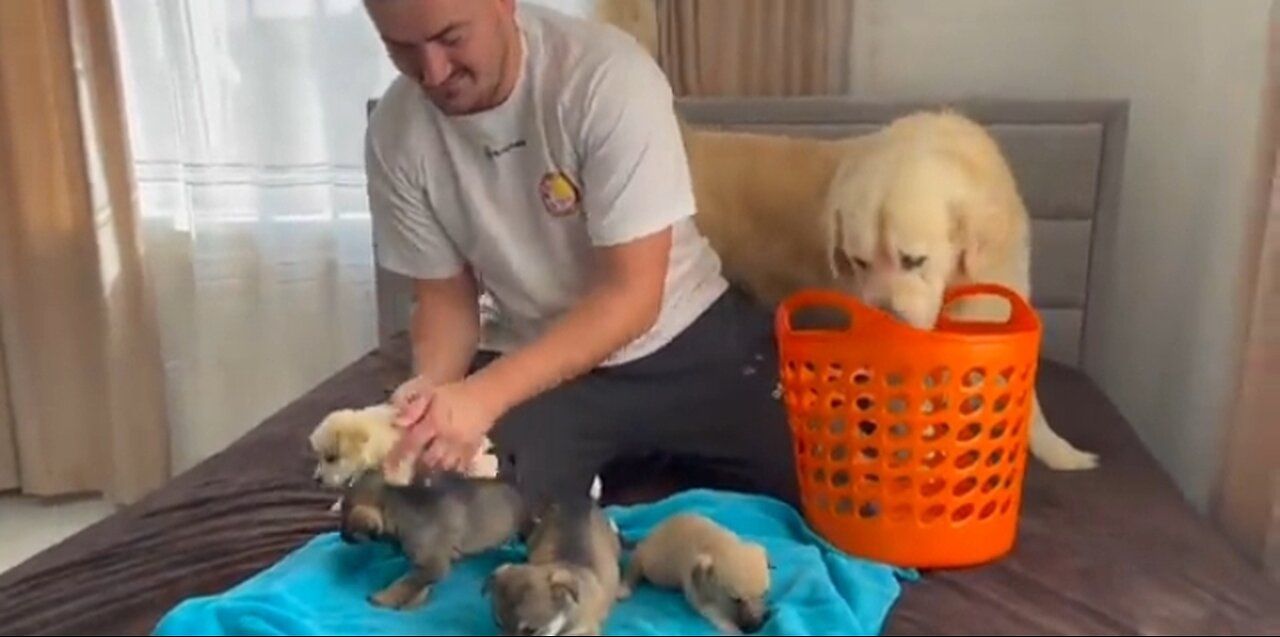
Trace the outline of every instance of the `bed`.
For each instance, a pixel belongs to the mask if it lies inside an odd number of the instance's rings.
[[[987,567],[932,573],[909,587],[890,618],[887,635],[1138,634],[1280,635],[1280,589],[1242,559],[1213,527],[1189,507],[1113,405],[1090,379],[1091,329],[1096,320],[1089,281],[1112,266],[1128,111],[1125,102],[967,101],[953,104],[991,127],[1008,152],[1034,216],[1034,302],[1045,321],[1044,361],[1038,387],[1047,415],[1068,439],[1102,454],[1104,466],[1090,473],[1062,474],[1031,465],[1019,542],[1012,555]],[[238,441],[148,497],[42,553],[0,577],[0,634],[148,634],[160,616],[185,597],[222,592],[334,525],[327,509],[333,498],[312,484],[305,435],[330,409],[380,400],[408,372],[404,330],[410,298],[404,281],[385,271],[377,272],[379,346],[280,410]],[[687,99],[678,105],[688,119],[702,125],[826,136],[865,131],[922,104],[817,98]],[[613,502],[634,502],[659,497],[682,483],[678,472],[658,478],[624,470],[608,494]]]

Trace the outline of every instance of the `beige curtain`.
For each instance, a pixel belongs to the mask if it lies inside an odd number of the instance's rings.
[[[655,0],[659,30],[659,57],[678,96],[785,96],[847,93],[853,76],[850,61],[854,0]]]
[[[98,492],[117,502],[133,501],[169,478],[169,441],[158,333],[140,247],[109,1],[103,0],[0,1],[0,364],[0,484],[38,497]]]
[[[1253,275],[1244,283],[1244,298],[1250,309],[1243,334],[1243,359],[1217,506],[1220,521],[1241,547],[1261,562],[1274,577],[1280,580],[1280,427],[1280,309],[1280,2],[1274,2],[1271,21],[1269,105],[1263,121],[1259,183],[1260,219],[1248,255],[1246,271]]]

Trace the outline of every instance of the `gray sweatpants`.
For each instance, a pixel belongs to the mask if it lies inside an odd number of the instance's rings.
[[[539,500],[588,491],[593,479],[617,459],[659,456],[693,467],[703,479],[697,486],[767,495],[798,508],[799,500],[793,448],[784,405],[774,393],[778,382],[778,361],[771,313],[735,288],[724,295],[684,332],[659,351],[629,363],[595,370],[508,411],[491,432],[503,476],[513,478],[527,496]],[[474,366],[484,366],[494,359],[493,353],[481,352]]]

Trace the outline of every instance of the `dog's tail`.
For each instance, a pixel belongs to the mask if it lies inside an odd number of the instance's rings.
[[[631,35],[654,57],[658,57],[659,41],[659,30],[655,0],[594,0],[594,18],[619,28]]]

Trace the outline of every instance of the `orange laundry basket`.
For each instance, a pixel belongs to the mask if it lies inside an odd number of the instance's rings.
[[[1005,323],[941,320],[933,331],[918,330],[848,296],[825,292],[802,292],[786,300],[776,313],[782,385],[793,435],[804,514],[817,533],[848,554],[903,567],[940,568],[972,566],[1000,558],[1012,549],[1017,532],[1042,328],[1035,311],[1015,292],[996,285],[973,285],[948,293],[947,307],[967,296],[997,295],[1013,305]],[[818,330],[793,328],[793,318],[800,309],[839,308],[851,319],[848,327]]]

